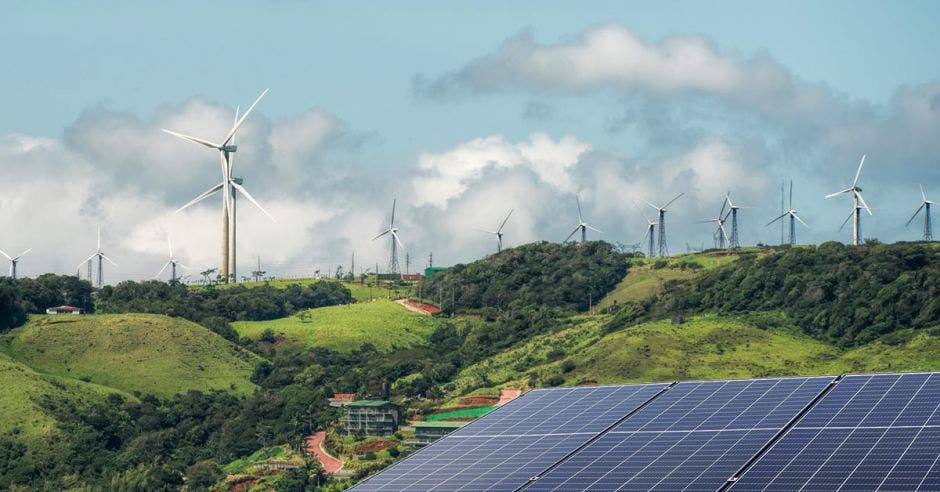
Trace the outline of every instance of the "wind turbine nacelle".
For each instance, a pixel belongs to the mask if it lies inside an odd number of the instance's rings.
[[[240,177],[236,177],[232,178],[232,181],[237,184],[242,185],[244,181],[244,179]]]
[[[238,150],[236,145],[226,145],[222,147],[222,151],[229,153],[234,153]]]

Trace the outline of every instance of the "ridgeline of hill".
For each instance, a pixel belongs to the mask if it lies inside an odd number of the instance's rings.
[[[167,396],[192,390],[206,391],[221,390],[242,394],[250,393],[255,387],[249,379],[254,368],[261,358],[237,347],[203,327],[179,318],[142,314],[125,315],[33,316],[25,326],[12,330],[0,339],[0,347],[8,356],[40,373],[94,383],[126,392]]]

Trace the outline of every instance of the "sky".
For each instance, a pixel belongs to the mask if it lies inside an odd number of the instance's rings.
[[[495,229],[512,208],[504,241],[510,246],[538,240],[562,241],[577,224],[577,195],[588,223],[605,232],[588,236],[630,246],[642,241],[647,222],[632,202],[662,203],[683,192],[666,216],[670,252],[713,246],[713,226],[696,223],[716,216],[726,192],[740,205],[741,243],[779,243],[781,229],[764,225],[780,213],[780,182],[794,180],[794,207],[810,227],[797,226],[797,242],[850,241],[851,227],[838,228],[851,211],[850,198],[823,196],[849,186],[862,155],[868,155],[859,183],[874,215],[863,217],[863,236],[889,241],[918,239],[919,222],[904,226],[920,202],[920,183],[931,193],[940,189],[940,62],[937,58],[940,2],[545,2],[278,2],[6,2],[0,22],[0,94],[0,249],[13,255],[32,247],[19,265],[19,274],[72,273],[95,249],[97,226],[102,227],[102,249],[118,266],[106,266],[106,281],[153,278],[168,257],[167,237],[193,277],[218,263],[219,201],[215,196],[178,214],[173,211],[219,181],[217,157],[210,150],[162,133],[163,127],[219,141],[232,125],[236,105],[245,108],[266,88],[271,89],[238,132],[235,171],[250,192],[277,220],[271,221],[245,200],[239,201],[239,270],[243,274],[257,265],[278,276],[306,276],[357,260],[357,269],[387,265],[388,241],[370,239],[387,227],[393,199],[397,201],[396,221],[413,271],[424,267],[431,251],[437,266],[470,261],[495,251],[495,239],[473,229]]]

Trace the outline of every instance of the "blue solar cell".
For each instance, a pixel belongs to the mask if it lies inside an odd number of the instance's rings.
[[[666,388],[666,384],[569,388],[532,391],[447,436],[356,486],[354,490],[507,490],[515,490],[630,413]]]
[[[525,490],[716,490],[813,401],[833,381],[830,377],[680,383],[530,484]]]
[[[940,374],[934,373],[846,376],[735,482],[733,490],[940,490],[940,420]]]

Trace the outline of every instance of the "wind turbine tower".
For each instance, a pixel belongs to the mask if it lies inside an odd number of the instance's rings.
[[[931,205],[934,204],[926,196],[923,186],[921,184],[920,189],[922,197],[922,202],[904,227],[908,227],[922,210],[924,211],[923,240],[928,242],[932,241]]]
[[[658,254],[662,257],[668,256],[668,249],[666,239],[665,214],[666,214],[668,206],[675,202],[679,198],[684,195],[685,192],[681,193],[661,207],[658,207],[645,200],[646,203],[658,212],[658,223],[659,228],[658,247]]]
[[[394,274],[399,272],[398,252],[396,247],[400,246],[404,251],[404,247],[398,236],[398,230],[394,225],[396,202],[397,204],[397,199],[393,199],[393,205],[390,223],[390,227],[372,239],[373,240],[377,239],[387,234],[390,234],[390,252],[388,272]],[[378,273],[378,269],[376,265],[376,273]]]
[[[579,223],[573,231],[569,235],[564,242],[569,241],[580,229],[581,235],[581,241],[582,243],[586,242],[586,230],[589,229],[593,230],[599,233],[603,234],[603,231],[592,226],[586,223],[583,219],[579,198],[576,194],[577,209],[578,208]]]
[[[793,207],[792,191],[793,191],[792,179],[790,183],[789,204],[789,209],[785,211],[779,216],[770,221],[766,226],[771,226],[774,222],[781,221],[781,223],[787,223],[781,219],[788,218],[789,226],[789,243],[791,246],[796,244],[796,232],[795,223],[798,221],[809,229],[809,226],[797,215],[797,211]]]
[[[88,269],[89,282],[92,282],[92,264],[93,260],[97,260],[97,276],[95,284],[98,288],[103,287],[103,261],[106,260],[114,266],[119,266],[104,254],[101,249],[101,233],[100,226],[98,228],[96,252],[82,262],[78,264],[79,269],[83,263],[87,263]]]
[[[726,203],[730,209],[728,214],[731,216],[731,233],[729,239],[729,249],[734,250],[740,247],[738,221],[738,210],[742,208],[747,208],[733,203],[730,198],[730,190],[725,197]],[[728,216],[727,214],[723,220],[727,220]]]
[[[220,144],[173,131],[163,129],[164,132],[188,141],[200,144],[219,152],[222,175],[222,182],[210,188],[176,211],[179,212],[222,190],[221,256],[219,275],[223,283],[236,279],[234,266],[237,246],[234,236],[235,204],[235,197],[236,191],[246,198],[273,221],[275,220],[251,195],[242,185],[243,179],[233,177],[233,167],[234,155],[237,150],[234,140],[234,135],[258,103],[267,93],[269,89],[265,89],[240,118],[236,109],[236,122]]]
[[[647,222],[647,228],[643,240],[644,242],[648,240],[648,258],[651,258],[655,256],[655,231],[657,223],[650,220],[636,202],[632,202]]]
[[[188,270],[189,268],[182,264],[177,261],[173,253],[172,244],[170,239],[168,235],[167,239],[168,243],[169,255],[169,259],[155,276],[154,278],[159,278],[168,267],[170,267],[171,276],[170,281],[171,283],[176,282],[179,278],[177,274],[177,266],[183,267]]]
[[[502,232],[503,227],[505,226],[509,218],[513,212],[513,209],[511,209],[498,228],[494,231],[490,231],[479,229],[475,229],[475,231],[484,233],[488,234],[492,234],[496,237],[497,241],[497,253],[501,252],[502,246],[502,239],[504,235]]]
[[[10,261],[10,276],[13,280],[17,280],[17,265],[20,258],[26,254],[31,251],[31,248],[24,251],[18,255],[14,257],[12,257],[1,250],[0,249],[0,253]]]
[[[861,195],[862,188],[858,186],[858,182],[863,165],[865,161],[866,155],[863,155],[857,170],[852,186],[849,188],[826,195],[826,199],[843,194],[853,193],[853,208],[852,212],[846,221],[853,220],[853,244],[857,246],[861,244],[861,211],[863,207],[870,215],[873,215],[871,210]]]

